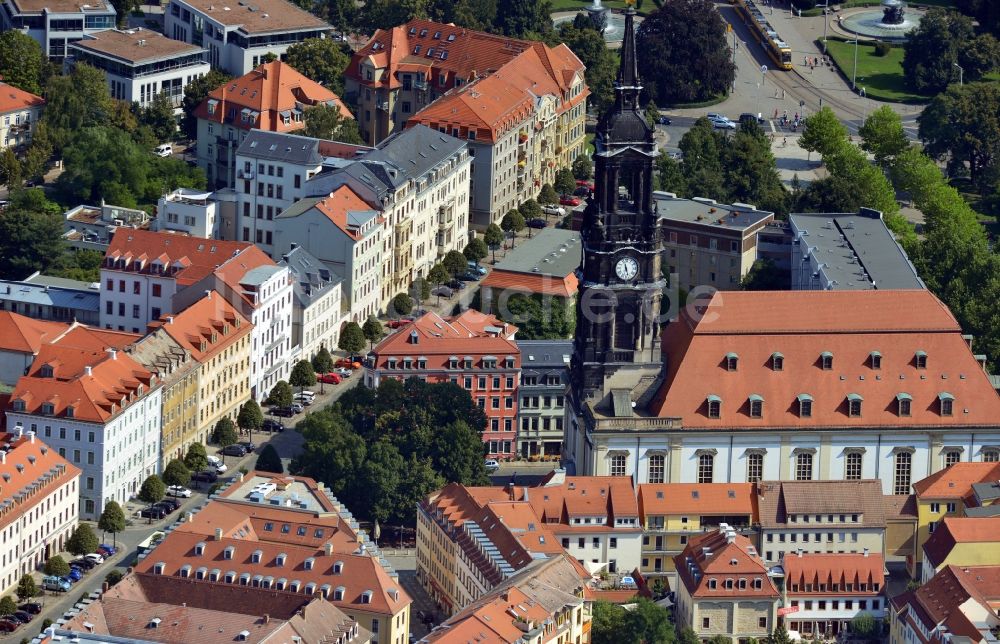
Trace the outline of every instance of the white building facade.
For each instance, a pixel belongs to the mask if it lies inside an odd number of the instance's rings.
[[[216,239],[219,235],[219,210],[217,202],[212,199],[212,193],[184,188],[179,188],[162,197],[158,200],[156,217],[153,221],[151,228],[156,231],[171,231],[183,233],[196,237]]]
[[[295,247],[284,255],[279,265],[288,267],[293,283],[292,344],[292,363],[301,359],[311,360],[322,347],[332,352],[337,348],[345,312],[342,307],[342,279],[318,259],[308,254],[304,249]]]
[[[48,0],[41,2],[29,2],[25,0],[5,0],[0,16],[0,31],[19,30],[33,38],[41,45],[43,54],[54,60],[59,61],[67,55],[67,44],[82,39],[85,35],[114,28],[116,23],[116,12],[112,4],[103,0],[95,0],[91,3],[83,4],[69,0]]]
[[[5,83],[0,83],[0,141],[3,149],[9,148],[22,149],[31,142],[32,134],[41,118],[45,103],[43,98]]]

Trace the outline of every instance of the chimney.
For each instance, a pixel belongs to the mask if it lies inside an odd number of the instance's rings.
[[[110,587],[109,583],[105,581],[105,582],[102,583],[101,590],[102,594],[107,592]]]
[[[797,555],[800,559],[803,555],[803,550],[802,548],[798,548],[797,551]]]
[[[28,432],[29,442],[33,444],[35,441],[35,433],[34,431],[30,431]]]
[[[863,550],[863,554],[865,558],[869,557],[869,548],[864,548]]]
[[[264,614],[262,620],[264,625],[268,624],[270,619],[269,614]]]
[[[117,351],[113,348],[108,348],[106,350],[112,360],[117,360]]]
[[[216,528],[215,531],[215,538],[217,541],[222,539],[223,531],[221,528]]]
[[[190,523],[192,520],[193,522],[193,513],[189,511],[186,514],[186,521]]]
[[[172,315],[166,317],[166,324],[171,324],[174,322],[174,318]]]
[[[211,299],[212,293],[212,291],[210,290],[205,290],[205,295],[206,299]]]
[[[332,542],[328,542],[324,544],[324,550],[326,555],[328,556],[332,555],[333,551],[333,546]]]
[[[0,464],[5,464],[6,462],[6,454],[7,454],[5,450],[0,450]]]
[[[84,368],[84,374],[88,376],[92,376],[92,366],[87,364]]]

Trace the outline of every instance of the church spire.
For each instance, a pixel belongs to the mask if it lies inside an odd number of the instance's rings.
[[[636,13],[633,2],[629,2],[625,14],[625,22],[623,42],[620,51],[620,66],[616,81],[616,90],[622,89],[637,88],[639,81],[637,69],[637,62],[634,26],[634,17]]]

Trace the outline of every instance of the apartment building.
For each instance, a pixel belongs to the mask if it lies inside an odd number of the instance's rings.
[[[199,401],[199,363],[194,358],[190,350],[186,349],[163,328],[158,328],[144,337],[126,350],[130,356],[160,378],[162,406],[161,412],[162,424],[159,449],[161,472],[172,459],[183,458],[189,445],[196,440],[200,428],[198,423]]]
[[[41,117],[46,101],[41,97],[30,93],[8,84],[0,82],[0,139],[3,143],[3,149],[12,148],[16,150],[23,150],[31,141],[32,134]]]
[[[419,642],[423,644],[462,644],[491,637],[496,641],[513,642],[530,642],[539,644],[588,641],[592,609],[588,591],[589,574],[566,553],[543,560],[533,562],[521,572],[491,591],[488,595],[444,621]]]
[[[741,281],[758,258],[758,236],[774,218],[774,213],[759,210],[750,204],[721,204],[711,199],[699,197],[685,199],[668,192],[654,191],[653,196],[656,209],[662,223],[665,254],[663,259],[671,274],[675,274],[677,287],[689,293],[699,287],[708,287],[720,290],[737,290]]]
[[[65,323],[37,320],[6,311],[0,311],[0,381],[3,385],[12,386],[25,374],[44,345],[53,341],[71,327]]]
[[[885,507],[880,484],[877,480],[828,481],[766,481],[758,484],[759,542],[762,557],[769,564],[775,564],[788,554],[802,550],[807,553],[860,553],[866,551],[884,556],[886,530]]]
[[[236,188],[236,151],[252,129],[278,132],[288,132],[302,129],[305,125],[304,114],[306,109],[318,105],[337,106],[345,118],[354,118],[338,96],[318,83],[307,78],[281,61],[272,61],[237,73],[238,77],[211,91],[194,113],[197,120],[197,164],[205,170],[209,188]],[[270,0],[286,5],[285,0]]]
[[[83,62],[105,72],[112,97],[130,103],[137,103],[142,107],[148,107],[157,95],[165,94],[179,114],[185,86],[209,72],[210,66],[206,60],[205,51],[202,47],[169,38],[158,32],[137,27],[125,30],[112,29],[85,35],[83,39],[68,44],[68,53],[74,62]]]
[[[0,475],[4,481],[0,491],[0,544],[3,554],[0,561],[0,590],[6,595],[23,575],[29,575],[54,554],[62,551],[78,522],[79,502],[80,469],[69,463],[34,434],[17,424],[7,433],[0,434]]]
[[[8,426],[21,426],[24,431],[32,431],[61,456],[82,470],[80,489],[80,518],[96,521],[108,500],[124,503],[135,494],[148,476],[159,471],[162,392],[157,374],[146,369],[123,350],[140,339],[136,335],[77,326],[40,350],[26,375],[19,380],[12,393],[6,415]]]
[[[717,531],[701,534],[691,539],[683,552],[674,558],[678,577],[674,615],[677,627],[690,627],[699,638],[707,639],[717,635],[734,639],[753,638],[762,639],[768,637],[777,624],[777,612],[780,594],[768,574],[768,570],[751,541],[722,524]]]
[[[235,421],[240,407],[251,396],[252,352],[252,325],[241,312],[218,293],[213,291],[179,313],[165,316],[159,321],[150,324],[155,334],[164,333],[185,352],[189,353],[196,366],[194,373],[186,375],[178,393],[184,399],[175,409],[175,417],[164,422],[164,442],[171,454],[186,453],[187,446],[194,442],[207,443],[216,422],[225,416]],[[192,417],[190,384],[198,387],[193,396],[195,407]]]
[[[707,531],[715,531],[723,523],[745,535],[756,520],[756,503],[754,485],[749,483],[717,483],[691,484],[661,483],[640,484],[638,491],[638,499],[641,523],[643,528],[641,573],[648,580],[665,577],[674,578],[674,557],[685,549],[691,538]],[[662,480],[664,455],[651,454],[648,467],[653,470],[651,478]]]
[[[351,320],[360,323],[379,312],[381,299],[380,270],[382,263],[382,220],[379,214],[349,187],[344,185],[325,197],[311,197],[300,200],[277,216],[274,252],[280,257],[292,249],[293,244],[317,258],[343,279],[342,294]]]
[[[935,575],[932,579],[915,590],[902,593],[893,597],[890,604],[891,622],[890,641],[924,644],[943,644],[947,642],[968,642],[972,644],[995,642],[1000,623],[996,610],[1000,597],[1000,566],[948,566]]]
[[[562,442],[564,429],[566,392],[569,385],[569,367],[572,350],[572,340],[519,340],[517,344],[521,352],[522,366],[519,392],[517,434],[518,452],[522,458],[541,456],[556,458],[562,453]]]
[[[207,239],[221,239],[221,217],[219,203],[213,199],[213,193],[185,188],[179,188],[159,198],[157,205],[156,216],[151,223],[151,231],[169,231]]]
[[[883,558],[878,553],[868,553],[806,554],[800,551],[784,555],[781,565],[784,575],[782,593],[783,607],[778,611],[783,617],[787,630],[796,632],[804,639],[812,638],[833,639],[849,632],[851,620],[863,614],[869,614],[879,625],[887,615],[886,575]]]
[[[340,331],[345,316],[342,294],[343,280],[319,260],[301,248],[294,247],[283,255],[279,265],[288,267],[293,283],[293,311],[291,337],[293,362],[300,359],[311,360],[323,347],[332,352],[338,347]]]
[[[946,517],[940,521],[939,526],[924,544],[921,572],[919,577],[920,583],[926,583],[940,571],[950,565],[965,566],[1000,565],[1000,517]]]
[[[0,15],[0,31],[17,30],[27,34],[40,44],[43,54],[55,62],[60,62],[67,54],[67,44],[82,39],[85,35],[114,28],[116,24],[116,11],[112,3],[101,0],[83,4],[70,0],[5,0]]]
[[[119,228],[150,229],[150,216],[143,210],[107,204],[103,202],[99,206],[77,205],[64,213],[63,237],[72,248],[82,250],[95,250],[103,253],[107,250],[111,239]]]
[[[450,382],[464,388],[486,415],[486,427],[482,428],[482,439],[487,447],[487,458],[509,458],[514,454],[519,382],[522,364],[520,350],[515,340],[516,327],[469,308],[456,317],[444,318],[433,312],[428,312],[379,343],[373,350],[374,358],[365,368],[364,379],[367,386],[374,388],[385,378],[405,380],[414,376],[428,382]]]
[[[169,38],[188,43],[207,50],[209,64],[233,76],[241,76],[258,67],[269,53],[283,60],[289,46],[310,38],[323,38],[330,32],[331,26],[295,4],[282,0],[254,0],[250,2],[213,2],[209,0],[170,0],[164,12],[164,32]]]
[[[0,310],[18,313],[30,318],[68,323],[75,321],[84,324],[98,326],[100,321],[100,303],[99,284],[45,276],[36,272],[23,280],[0,280]]]

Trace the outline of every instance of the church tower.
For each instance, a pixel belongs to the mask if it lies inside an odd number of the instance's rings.
[[[578,295],[576,334],[572,368],[575,405],[622,407],[625,402],[638,403],[661,369],[660,316],[662,293],[667,284],[661,272],[662,234],[652,198],[653,165],[658,154],[652,131],[639,104],[641,88],[637,70],[634,24],[635,9],[627,7],[620,66],[615,84],[616,102],[599,120],[594,145],[595,188],[584,214],[582,226],[582,275]],[[607,400],[614,391],[615,401]]]

